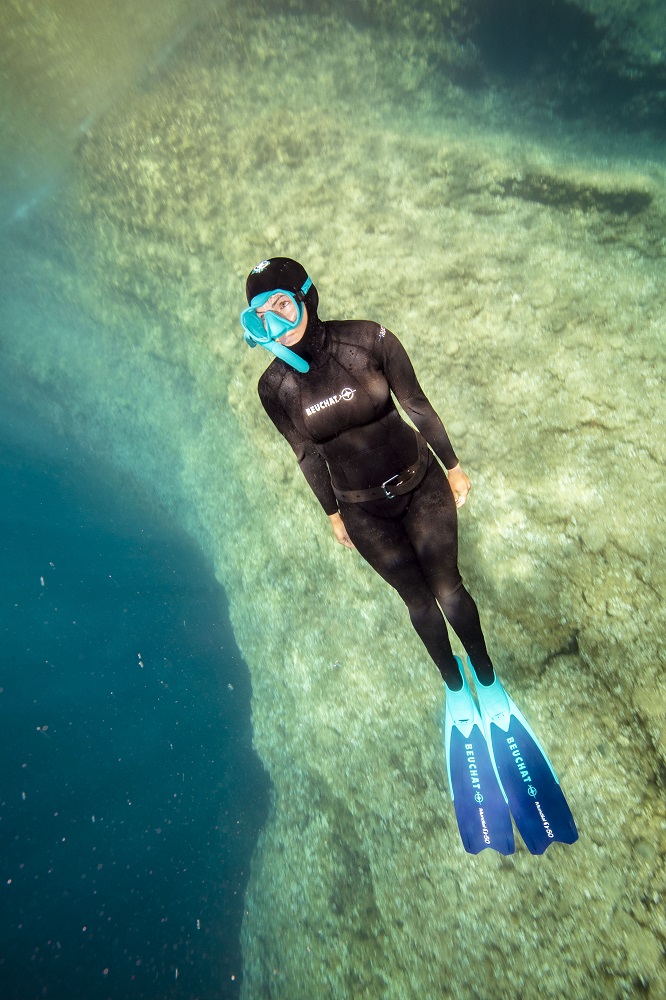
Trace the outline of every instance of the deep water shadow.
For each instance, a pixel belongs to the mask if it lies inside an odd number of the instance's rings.
[[[477,85],[492,83],[513,90],[526,104],[550,110],[563,117],[606,121],[629,131],[648,129],[662,134],[666,128],[666,79],[661,66],[633,65],[630,55],[580,7],[565,0],[502,0],[474,0],[468,10],[476,25],[469,36],[479,54],[482,70],[477,77]]]
[[[249,674],[231,635],[224,594],[200,552],[172,526],[129,501],[127,486],[90,459],[67,448],[47,459],[45,448],[34,450],[9,435],[6,409],[0,438],[2,651],[0,664],[0,749],[3,771],[0,831],[2,878],[0,993],[4,1000],[101,1000],[121,998],[209,1000],[238,996],[242,971],[239,936],[250,858],[267,813],[268,780],[252,747]]]

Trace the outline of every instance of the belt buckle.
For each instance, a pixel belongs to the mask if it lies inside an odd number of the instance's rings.
[[[394,480],[400,480],[395,484],[395,488],[401,485],[402,481],[400,478],[401,474],[395,474],[395,475],[386,480],[381,486],[381,489],[384,491],[386,498],[395,498],[396,494],[391,492],[387,488],[388,484],[393,483]]]

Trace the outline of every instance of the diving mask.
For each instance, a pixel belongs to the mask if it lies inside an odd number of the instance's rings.
[[[307,362],[285,346],[277,342],[279,338],[287,334],[298,326],[302,319],[304,309],[303,300],[312,283],[309,276],[297,294],[283,289],[274,289],[260,294],[253,297],[248,308],[242,311],[240,318],[245,340],[250,347],[254,347],[258,344],[263,347],[301,373],[306,373],[310,369]],[[262,309],[274,296],[280,296],[271,308],[259,315],[257,310]]]

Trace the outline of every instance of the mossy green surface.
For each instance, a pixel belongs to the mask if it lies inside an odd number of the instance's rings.
[[[17,300],[32,293],[40,322],[27,325],[7,305],[3,317],[3,356],[18,395],[38,390],[55,426],[104,455],[180,519],[206,550],[229,594],[234,631],[252,674],[255,745],[274,783],[274,806],[254,859],[243,932],[245,1000],[335,998],[623,997],[666,993],[664,898],[666,883],[663,567],[664,360],[666,181],[663,160],[609,154],[604,137],[535,139],[498,129],[492,108],[451,88],[427,88],[419,63],[394,62],[386,38],[327,17],[277,18],[250,24],[217,13],[148,84],[124,98],[80,141],[72,186],[62,204],[14,236],[9,292]],[[286,444],[276,437],[254,390],[268,356],[244,347],[238,324],[245,274],[257,260],[277,252],[303,259],[318,286],[324,318],[362,316],[382,321],[402,338],[472,480],[473,494],[460,516],[462,573],[477,599],[497,671],[548,748],[581,830],[578,845],[552,847],[543,858],[463,853],[446,784],[441,728],[443,689],[397,598],[356,555],[337,545]]]

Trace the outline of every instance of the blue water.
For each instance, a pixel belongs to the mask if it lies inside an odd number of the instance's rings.
[[[127,498],[128,490],[106,470],[70,450],[49,458],[7,439],[0,439],[0,627],[2,632],[0,670],[0,856],[2,860],[0,920],[0,996],[5,1000],[126,998],[237,998],[242,974],[239,935],[250,857],[267,811],[268,781],[251,746],[249,674],[235,645],[228,622],[224,594],[200,553],[169,524]]]

